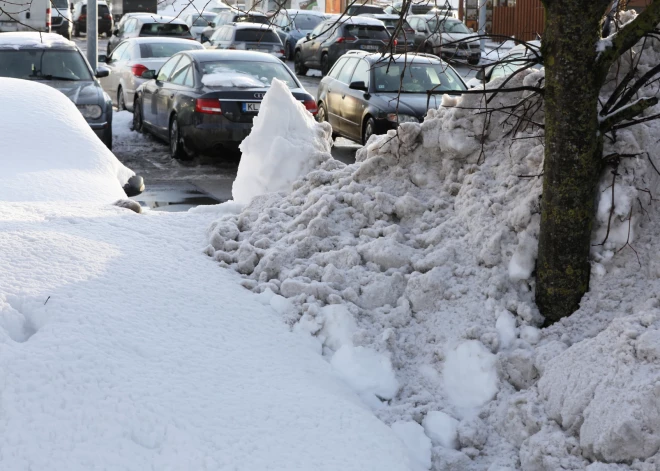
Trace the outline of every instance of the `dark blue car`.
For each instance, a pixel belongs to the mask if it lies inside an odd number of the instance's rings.
[[[309,33],[320,23],[329,16],[320,12],[309,10],[283,9],[275,16],[272,23],[281,39],[285,49],[287,59],[293,60],[294,56],[294,49],[298,40],[304,37]]]

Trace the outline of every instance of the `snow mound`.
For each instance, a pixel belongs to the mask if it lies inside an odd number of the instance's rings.
[[[317,123],[309,112],[293,96],[285,83],[274,78],[272,84],[264,97],[258,116],[254,120],[254,125],[250,134],[240,145],[242,156],[232,190],[235,202],[247,204],[255,197],[267,193],[281,191],[290,191],[294,181],[326,162],[334,162],[330,156],[331,142],[331,126],[326,123]]]
[[[1,144],[0,161],[2,168],[0,175],[0,201],[81,201],[110,203],[115,200],[126,197],[122,187],[134,173],[119,162],[95,134],[72,102],[64,94],[44,84],[9,78],[0,78],[0,140]]]
[[[402,440],[409,452],[413,466],[411,471],[419,471],[431,469],[431,440],[425,435],[424,430],[417,422],[408,422],[400,421],[393,424],[391,427],[395,434]]]
[[[249,88],[261,88],[267,86],[260,80],[247,74],[235,72],[227,72],[223,73],[219,73],[207,74],[202,77],[202,83],[207,86],[212,87],[226,87]]]

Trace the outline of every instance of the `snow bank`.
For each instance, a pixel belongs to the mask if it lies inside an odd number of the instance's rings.
[[[0,78],[0,140],[1,144],[0,157],[2,168],[0,175],[0,201],[95,201],[106,203],[126,197],[122,187],[134,173],[120,163],[93,132],[74,104],[62,93],[44,84],[8,78]]]
[[[239,203],[247,204],[255,197],[266,193],[282,191],[290,191],[293,182],[325,162],[332,166],[338,164],[330,157],[331,141],[331,126],[326,123],[317,123],[309,112],[294,97],[284,82],[274,79],[262,102],[258,116],[254,120],[254,125],[250,134],[240,145],[242,156],[232,190],[234,200]]]
[[[534,270],[537,254],[542,178],[519,178],[542,174],[544,149],[540,129],[529,127],[512,136],[507,116],[495,114],[490,120],[472,110],[481,106],[482,96],[468,95],[429,112],[423,124],[407,123],[383,136],[375,136],[357,154],[357,163],[345,167],[327,160],[293,183],[289,191],[258,196],[239,214],[224,216],[209,227],[206,253],[224,267],[230,267],[244,276],[243,285],[257,293],[269,290],[289,300],[295,309],[282,317],[293,329],[315,335],[327,359],[347,371],[359,371],[363,363],[355,351],[373,352],[389,360],[399,387],[391,399],[375,393],[365,396],[355,373],[343,376],[386,424],[412,421],[423,424],[432,444],[432,465],[436,470],[487,471],[501,470],[552,471],[559,469],[607,469],[654,470],[658,461],[655,411],[642,419],[640,411],[655,404],[650,385],[655,373],[647,381],[635,375],[647,368],[642,360],[628,361],[628,383],[613,380],[601,399],[588,397],[590,388],[615,375],[620,361],[604,361],[594,369],[597,355],[608,355],[625,336],[613,333],[598,337],[614,320],[654,309],[660,286],[659,239],[660,213],[650,197],[660,188],[660,179],[645,157],[622,159],[613,199],[607,196],[613,173],[604,171],[598,193],[598,210],[593,232],[594,243],[601,243],[610,224],[609,240],[592,248],[594,276],[578,313],[542,331],[542,319],[534,302]],[[651,122],[617,132],[617,143],[606,142],[605,151],[627,154],[646,150],[660,156],[660,124]],[[321,334],[335,331],[335,319],[322,310],[339,305],[355,323],[335,335]],[[508,83],[512,87],[537,84],[545,72],[527,70]],[[641,73],[660,62],[660,47],[656,43],[641,56]],[[488,105],[490,109],[518,103],[526,92],[497,95]],[[440,411],[457,421],[436,425],[431,413]],[[643,432],[628,432],[625,424],[645,427]],[[543,123],[542,106],[531,119]],[[610,412],[601,411],[608,399],[615,405]],[[654,345],[655,334],[647,335],[644,345]],[[613,392],[626,389],[615,402]],[[590,346],[584,341],[596,337],[600,339]],[[634,416],[626,421],[619,419],[627,412]],[[279,115],[269,124],[275,129]],[[577,398],[568,402],[562,394]],[[418,451],[422,463],[426,452]]]

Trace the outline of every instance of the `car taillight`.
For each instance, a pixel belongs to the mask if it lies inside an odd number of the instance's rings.
[[[282,47],[282,49],[280,49],[280,54],[285,55],[285,51]]]
[[[348,42],[353,42],[357,41],[358,38],[354,37],[338,37],[336,41],[337,43]]]
[[[145,66],[141,64],[136,64],[131,67],[131,71],[135,77],[141,77],[143,73],[149,69]]]
[[[107,13],[103,15],[103,18],[106,19],[111,19],[111,15]]]
[[[393,40],[393,45],[396,46],[398,45],[398,40],[396,39]]]
[[[199,97],[196,101],[195,110],[196,112],[206,114],[222,114],[220,103],[218,99],[199,99]]]
[[[47,27],[50,31],[51,25],[51,10],[52,9],[48,8],[46,10],[46,29]]]
[[[86,14],[81,14],[79,18],[80,21],[85,21],[86,19]]]
[[[318,110],[318,108],[316,102],[312,99],[308,99],[310,100],[305,100],[304,99],[303,104],[308,111],[314,115],[316,115]]]

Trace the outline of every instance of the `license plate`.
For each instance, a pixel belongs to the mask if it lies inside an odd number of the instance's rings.
[[[362,47],[361,45],[361,49],[366,50],[378,50],[378,46],[374,45],[363,45]]]
[[[243,107],[242,108],[243,112],[259,112],[261,103],[243,103]]]

